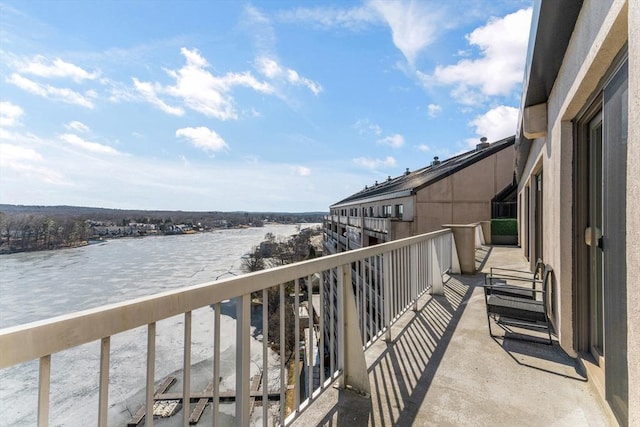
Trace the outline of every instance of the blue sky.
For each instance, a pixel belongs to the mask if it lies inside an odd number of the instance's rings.
[[[531,0],[379,1],[254,1],[20,1],[0,3],[0,204],[74,205],[126,209],[290,211],[326,211],[331,204],[377,181],[428,165],[435,155],[443,159],[474,147],[482,135],[493,141],[515,134],[531,15]]]

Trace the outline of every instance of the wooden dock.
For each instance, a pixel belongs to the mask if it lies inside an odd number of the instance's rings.
[[[189,410],[190,403],[196,403],[195,407],[191,413],[189,419],[189,424],[197,424],[202,416],[208,404],[213,401],[213,381],[210,382],[204,391],[198,392],[191,392],[189,395],[189,405],[184,405],[182,392],[176,393],[169,392],[170,387],[176,382],[176,378],[171,376],[166,376],[154,392],[154,402],[171,400],[176,401],[183,405],[183,410]],[[250,394],[251,404],[252,408],[255,403],[263,401],[263,392],[259,390],[261,383],[261,376],[257,375],[251,379]],[[146,416],[146,410],[145,405],[142,405],[127,424],[127,427],[136,427],[140,425]],[[236,402],[236,391],[225,391],[219,393],[219,402],[224,403]],[[267,394],[267,400],[280,400],[280,391],[269,391]]]

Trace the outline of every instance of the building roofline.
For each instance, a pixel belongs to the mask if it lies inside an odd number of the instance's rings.
[[[554,85],[583,4],[583,0],[535,0],[532,17],[522,95],[518,121],[515,147],[516,151],[516,179],[519,180],[522,175],[532,141],[525,137],[523,131],[523,111],[527,107],[546,102]]]
[[[387,191],[382,187],[378,190],[374,187],[368,188],[345,198],[330,206],[330,208],[338,208],[409,196],[424,188],[476,163],[500,151],[512,146],[515,141],[515,135],[510,137],[497,141],[484,148],[471,150],[440,162],[435,165],[431,165],[386,181],[377,185],[389,187]],[[403,187],[401,183],[408,179],[417,181],[416,185]],[[427,177],[420,177],[423,173]]]

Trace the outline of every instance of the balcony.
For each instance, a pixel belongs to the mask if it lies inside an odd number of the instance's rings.
[[[0,331],[0,370],[31,361],[38,361],[38,425],[46,426],[59,410],[52,405],[51,382],[58,353],[92,342],[99,344],[99,361],[95,371],[86,372],[96,383],[95,414],[90,414],[91,424],[103,426],[135,423],[153,426],[154,418],[145,416],[147,408],[151,408],[169,394],[156,391],[164,379],[156,377],[156,337],[162,334],[162,320],[174,316],[183,317],[184,341],[174,350],[184,355],[178,382],[179,392],[170,396],[185,406],[170,419],[162,419],[162,425],[188,425],[197,408],[204,407],[200,425],[220,425],[220,403],[227,397],[236,398],[234,424],[241,425],[526,425],[614,425],[575,361],[564,354],[557,344],[553,346],[489,338],[482,292],[483,275],[460,275],[456,248],[451,230],[444,230],[243,276],[195,286]],[[128,363],[128,359],[111,361],[111,338],[139,327],[145,328],[146,377],[137,407],[138,420],[123,420],[112,412],[115,402],[109,402],[110,370],[114,364]],[[220,314],[229,300],[235,301],[235,382],[229,390],[220,383],[221,336],[229,332],[220,330]],[[191,341],[202,338],[194,334],[192,315],[196,310],[215,307],[215,323],[208,372],[192,359]],[[516,249],[480,246],[476,251],[478,266],[527,267]],[[295,356],[290,364],[267,348],[273,330],[281,337],[291,337]],[[280,320],[287,318],[285,298],[291,298],[294,328],[267,316],[270,290],[275,292]],[[252,327],[260,327],[265,335],[260,350],[250,344]],[[251,304],[260,293],[266,309],[259,317],[252,311]],[[322,283],[322,292],[313,295],[318,304],[305,301],[304,291],[312,295],[314,283]],[[279,355],[287,355],[284,339],[280,341]],[[304,328],[302,319],[313,327]]]

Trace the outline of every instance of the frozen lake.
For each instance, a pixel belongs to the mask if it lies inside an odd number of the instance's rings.
[[[0,328],[17,325],[77,311],[226,277],[231,273],[240,274],[241,257],[262,241],[265,234],[270,232],[277,236],[289,236],[297,231],[295,225],[269,225],[262,228],[224,230],[201,234],[112,240],[99,244],[64,250],[6,255],[0,257]],[[50,426],[80,426],[95,425],[98,399],[99,341],[57,354],[52,356]],[[111,348],[109,403],[109,424],[122,426],[136,410],[146,374],[146,328],[140,328],[112,337]],[[31,362],[0,371],[0,426],[31,426],[36,424],[38,363]],[[212,354],[214,312],[208,307],[192,312],[192,363],[201,367],[192,374],[192,390],[205,387],[212,367],[204,366]],[[157,323],[156,354],[156,381],[182,367],[183,316],[178,316]],[[221,390],[235,388],[235,319],[223,313],[233,313],[233,308],[231,302],[222,310],[221,327],[223,333],[221,351]],[[258,373],[262,363],[262,344],[252,339],[252,375]],[[276,354],[269,354],[274,366],[279,363]],[[227,405],[220,411],[232,414],[233,408]],[[199,371],[208,378],[193,378]],[[232,417],[222,417],[230,422]]]

